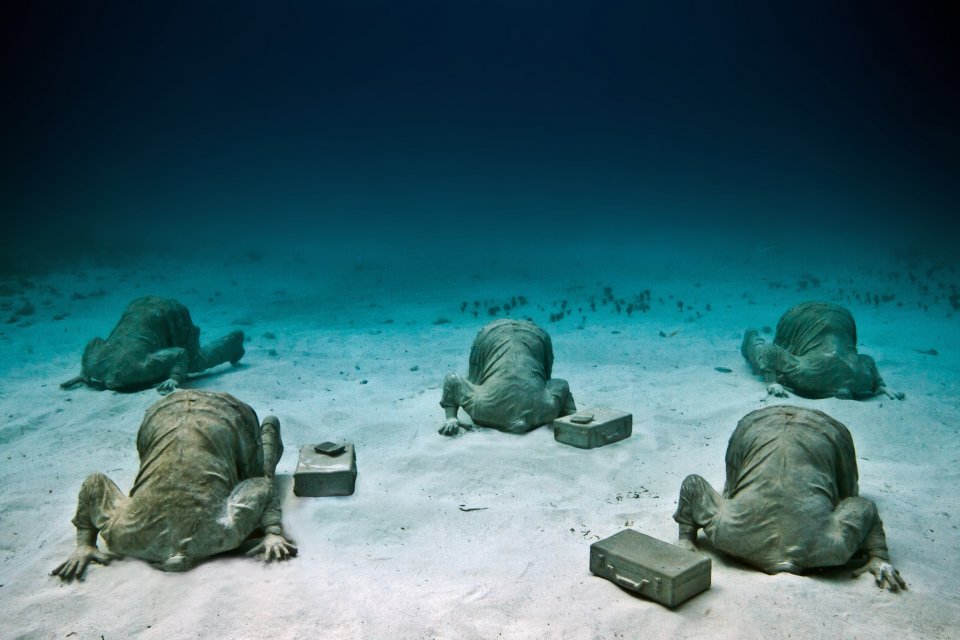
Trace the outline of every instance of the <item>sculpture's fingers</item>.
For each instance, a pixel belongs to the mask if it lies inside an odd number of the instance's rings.
[[[67,564],[67,561],[61,563],[50,572],[49,576],[61,576],[62,578],[62,573]]]
[[[883,578],[887,589],[892,592],[898,592],[900,589],[905,587],[905,583],[900,575],[898,570],[891,566],[886,566],[882,572]]]
[[[85,578],[85,573],[87,568],[90,561],[89,557],[85,557],[77,562],[77,568],[75,576],[77,580],[82,582]]]
[[[896,581],[900,589],[906,589],[907,586],[905,581],[900,574],[899,570],[894,569],[893,573]]]
[[[244,554],[248,557],[255,557],[259,555],[263,550],[264,545],[262,542],[257,545],[248,551]]]
[[[287,550],[290,556],[296,556],[298,553],[298,546],[290,542],[287,542],[286,545]]]

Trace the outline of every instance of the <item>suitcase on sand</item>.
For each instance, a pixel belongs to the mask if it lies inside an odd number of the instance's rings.
[[[674,607],[711,587],[711,559],[694,552],[683,549],[633,530],[627,529],[603,540],[593,543],[590,548],[590,569],[592,573],[609,580],[623,588],[653,600],[668,607]]]
[[[559,418],[553,421],[555,440],[578,448],[589,449],[606,445],[625,439],[632,434],[632,414],[621,411],[605,408],[595,408]]]
[[[296,471],[294,475],[294,494],[303,497],[345,496],[354,494],[357,471],[356,458],[353,444],[347,443],[341,447],[330,443],[324,443],[320,445],[305,445],[301,447]]]

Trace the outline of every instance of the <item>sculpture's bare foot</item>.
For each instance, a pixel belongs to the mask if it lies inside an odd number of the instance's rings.
[[[243,345],[245,337],[242,331],[237,330],[231,333],[228,337],[231,343],[231,354],[229,358],[230,365],[236,366],[245,354],[245,351]]]
[[[457,436],[460,432],[461,426],[459,420],[455,418],[453,418],[446,421],[444,425],[438,431],[441,435],[450,436]]]
[[[881,589],[885,588],[892,592],[897,592],[902,589],[906,589],[906,583],[900,574],[900,572],[889,563],[877,557],[873,557],[863,566],[853,572],[853,577],[857,577],[868,571],[874,575],[876,584]]]
[[[265,562],[284,560],[297,555],[298,549],[296,545],[286,539],[281,535],[271,533],[267,533],[261,541],[254,547],[245,553],[249,557],[259,557]]]
[[[51,571],[50,575],[59,577],[64,581],[69,582],[75,579],[83,582],[85,571],[90,563],[107,565],[114,559],[123,557],[106,551],[100,551],[97,547],[86,545],[78,547],[69,558]]]
[[[172,378],[171,378],[161,383],[157,388],[157,392],[163,395],[167,395],[178,389],[179,383]]]
[[[83,375],[79,375],[71,379],[60,384],[60,388],[66,390],[70,390],[78,387],[85,383],[85,379]]]
[[[768,395],[772,395],[778,397],[788,397],[788,393],[782,385],[778,383],[773,383],[767,386]]]

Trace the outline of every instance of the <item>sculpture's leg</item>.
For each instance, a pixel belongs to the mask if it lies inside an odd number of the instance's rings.
[[[566,380],[558,379],[552,379],[547,382],[547,392],[557,400],[558,417],[575,414],[577,410],[575,402]]]
[[[264,469],[264,475],[269,478],[274,477],[276,467],[284,451],[280,430],[280,424],[279,419],[275,416],[269,415],[264,418],[260,427],[260,441],[263,453]]]
[[[216,551],[223,551],[236,548],[258,528],[276,527],[276,532],[280,531],[281,514],[279,504],[279,496],[275,489],[272,479],[264,477],[246,479],[236,485],[227,499],[223,516],[218,520],[224,535],[224,547]]]
[[[684,480],[681,486],[677,509],[673,517],[679,527],[679,545],[691,549],[695,547],[698,530],[702,528],[709,539],[714,540],[718,514],[725,499],[704,479],[698,475],[689,475]]]
[[[199,372],[225,362],[229,362],[235,365],[240,361],[245,352],[243,345],[244,341],[244,332],[237,330],[211,343],[202,346],[190,368],[190,372]]]
[[[818,567],[839,566],[849,561],[857,551],[862,549],[870,555],[888,559],[887,549],[883,527],[874,503],[861,497],[849,497],[840,501],[835,509],[829,526],[820,538],[817,547],[811,550],[811,556],[808,560],[808,565]]]

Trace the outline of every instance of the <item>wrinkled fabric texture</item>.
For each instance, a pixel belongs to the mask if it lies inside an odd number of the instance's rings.
[[[886,559],[886,544],[881,520],[873,503],[858,496],[858,472],[853,441],[847,427],[820,411],[779,405],[752,412],[740,421],[729,442],[726,455],[726,481],[723,494],[719,494],[700,476],[692,475],[684,480],[675,519],[679,524],[701,529],[716,548],[769,573],[786,571],[798,573],[807,568],[843,565],[860,549]]]
[[[767,382],[777,382],[801,396],[816,398],[837,396],[858,398],[876,395],[884,385],[873,358],[857,353],[857,336],[855,322],[850,312],[842,306],[826,302],[805,302],[792,307],[781,318],[777,326],[773,344],[766,343],[754,329],[745,334],[741,352],[757,373],[764,375]]]
[[[554,355],[550,336],[533,322],[504,319],[488,324],[478,333],[471,348],[468,377],[466,381],[456,374],[449,375],[445,381],[441,407],[462,407],[476,424],[508,431],[523,432],[553,421],[557,417],[575,412],[575,405],[566,381],[551,378]]]
[[[255,529],[281,525],[279,499],[271,478],[265,476],[261,429],[253,409],[228,394],[190,390],[174,392],[148,409],[136,439],[141,465],[129,496],[124,496],[112,481],[101,473],[88,477],[81,490],[74,526],[98,529],[111,551],[162,564],[176,557],[185,569],[195,561],[239,546]]]

